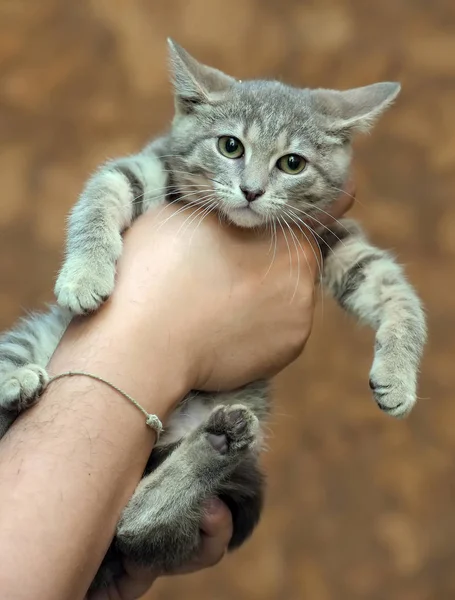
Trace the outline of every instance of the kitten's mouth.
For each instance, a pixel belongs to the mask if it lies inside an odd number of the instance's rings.
[[[263,224],[264,220],[263,216],[259,213],[249,204],[245,205],[246,206],[230,207],[226,214],[231,220],[235,224],[241,227],[255,227]]]

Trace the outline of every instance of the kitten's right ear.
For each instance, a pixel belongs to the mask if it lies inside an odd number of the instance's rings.
[[[168,37],[168,42],[171,70],[175,93],[176,110],[181,113],[188,114],[193,110],[196,105],[207,103],[219,98],[221,93],[228,90],[237,80],[227,75],[216,69],[207,66],[200,63],[181,47]]]

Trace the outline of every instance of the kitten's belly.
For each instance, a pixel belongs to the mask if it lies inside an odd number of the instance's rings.
[[[200,392],[192,392],[173,412],[167,422],[156,446],[163,447],[178,442],[187,436],[205,422],[215,407],[221,405],[229,406],[230,405],[241,404],[250,408],[262,422],[261,416],[265,411],[265,405],[264,390],[261,384],[257,383],[247,387],[231,392],[223,392],[215,394]],[[257,434],[258,445],[262,448],[264,437],[262,425]]]
[[[207,397],[202,398],[194,397],[186,402],[181,408],[179,407],[173,412],[166,424],[164,431],[156,446],[163,446],[174,443],[180,440],[196,429],[201,424],[206,421],[215,404],[214,402],[209,402]]]

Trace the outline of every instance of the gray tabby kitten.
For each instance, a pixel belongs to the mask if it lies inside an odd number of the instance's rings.
[[[179,198],[204,209],[215,208],[239,227],[307,225],[304,220],[312,219],[313,225],[339,195],[350,171],[351,141],[355,132],[366,131],[397,96],[401,87],[395,83],[380,83],[343,92],[323,89],[297,89],[275,81],[240,81],[199,63],[180,47],[169,41],[177,110],[170,132],[135,155],[108,162],[91,177],[70,216],[66,257],[55,287],[58,303],[47,312],[27,318],[0,339],[0,437],[18,414],[36,401],[48,382],[46,366],[72,316],[96,310],[113,291],[117,260],[122,252],[122,233],[145,210]],[[258,382],[231,393],[215,394],[193,392],[178,406],[152,454],[144,476],[119,522],[116,538],[94,583],[104,584],[121,571],[120,553],[140,563],[169,572],[182,564],[198,550],[202,501],[215,494],[224,499],[232,511],[235,529],[230,548],[238,547],[252,532],[260,516],[264,481],[257,463],[261,437],[260,425],[268,414],[267,383]],[[357,223],[343,219],[330,231],[322,225],[316,231],[324,258],[322,282],[340,306],[376,330],[376,341],[370,383],[376,403],[385,412],[398,418],[407,415],[416,401],[417,372],[426,336],[425,318],[420,301],[391,255],[369,244]]]

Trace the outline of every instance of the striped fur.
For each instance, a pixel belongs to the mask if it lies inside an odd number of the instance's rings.
[[[357,223],[350,220],[343,220],[328,233],[320,232],[321,238],[329,244],[331,251],[327,252],[323,274],[323,284],[343,309],[376,331],[375,354],[369,380],[375,401],[382,410],[393,416],[402,417],[408,414],[416,403],[418,369],[426,338],[426,327],[424,311],[420,301],[412,287],[407,281],[402,269],[395,261],[392,255],[371,245],[365,237]]]
[[[177,112],[169,134],[153,142],[138,154],[109,162],[100,168],[88,182],[69,218],[66,257],[55,286],[58,303],[46,313],[31,315],[0,339],[0,438],[18,413],[36,401],[47,383],[46,366],[73,315],[96,310],[113,291],[116,263],[122,251],[122,233],[145,210],[175,199],[215,209],[241,227],[261,226],[273,219],[279,224],[306,227],[307,216],[316,222],[338,195],[350,169],[352,133],[364,129],[391,103],[400,88],[395,84],[379,84],[345,92],[329,90],[297,90],[276,82],[241,82],[198,63],[178,46],[170,44]],[[190,394],[172,414],[143,479],[121,518],[116,538],[93,585],[105,585],[122,570],[121,554],[158,569],[171,570],[188,560],[198,548],[202,502],[215,493],[224,499],[234,515],[234,536],[230,547],[237,547],[252,533],[261,513],[263,482],[256,455],[262,441],[261,426],[268,415],[269,397],[266,383],[258,382],[229,394]],[[345,220],[329,231],[324,228],[316,231],[324,258],[323,285],[344,309],[376,331],[375,355],[370,375],[370,386],[378,406],[393,417],[405,416],[415,404],[418,368],[426,336],[425,318],[420,301],[391,254],[370,245],[357,223]],[[218,151],[217,140],[222,135],[236,136],[245,147],[242,160],[228,159]],[[278,158],[293,153],[306,158],[305,169],[297,175],[285,174],[276,167]],[[240,189],[263,190],[260,199],[248,204]]]

